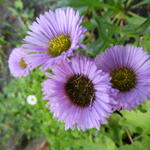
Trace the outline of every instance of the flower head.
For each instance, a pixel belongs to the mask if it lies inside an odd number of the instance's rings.
[[[28,61],[27,60],[27,55],[25,51],[23,50],[25,49],[19,48],[15,48],[10,55],[9,58],[8,62],[10,71],[13,76],[15,77],[19,77],[28,75],[30,71],[32,68]]]
[[[27,100],[27,103],[31,105],[35,105],[37,103],[37,99],[35,95],[29,95],[26,100]]]
[[[48,99],[48,103],[50,107],[50,111],[54,113],[54,117],[57,117],[61,121],[65,122],[66,129],[70,128],[73,129],[76,127],[79,129],[84,130],[90,128],[95,128],[99,129],[100,125],[106,123],[106,118],[109,117],[112,110],[112,104],[116,102],[108,96],[111,90],[110,78],[108,74],[101,71],[102,70],[97,70],[94,60],[80,55],[77,55],[70,60],[64,60],[56,66],[53,69],[54,74],[47,74],[49,79],[43,82],[42,87],[43,85],[43,92],[45,96],[44,99]]]
[[[29,35],[25,37],[24,42],[25,42],[24,46],[30,53],[29,61],[30,61],[33,67],[40,66],[38,65],[43,65],[44,70],[48,68],[69,56],[73,56],[73,51],[77,49],[80,45],[80,41],[83,36],[83,33],[87,30],[80,25],[82,21],[82,17],[79,16],[79,12],[75,11],[71,8],[65,8],[67,9],[60,8],[58,8],[54,11],[49,10],[49,11],[44,13],[44,15],[40,15],[33,24],[29,27],[31,31],[28,32]]]
[[[105,52],[101,54],[96,57],[96,63],[99,69],[101,69],[106,72],[109,73],[112,78],[111,80],[112,86],[113,88],[118,90],[118,93],[115,98],[118,102],[117,106],[116,104],[116,109],[130,109],[137,106],[142,103],[144,103],[144,99],[146,99],[150,98],[150,58],[148,54],[141,47],[129,46],[129,45],[124,47],[124,46],[119,45],[121,46],[115,46],[106,50]]]

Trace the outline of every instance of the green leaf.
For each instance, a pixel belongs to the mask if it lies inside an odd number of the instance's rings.
[[[113,113],[111,117],[109,119],[108,117],[108,122],[109,132],[106,134],[110,137],[111,137],[112,140],[118,145],[122,145],[122,141],[123,135],[125,131],[121,124],[121,123],[123,119],[119,114]]]
[[[136,4],[137,5],[130,6],[133,8],[137,8],[141,6],[141,5],[150,4],[150,0],[142,0],[142,1]]]
[[[98,7],[103,8],[107,8],[113,10],[115,12],[121,11],[120,10],[120,9],[111,5],[110,5],[106,3],[101,2],[98,0],[67,0],[69,1],[69,5],[75,7],[96,7],[97,8]]]
[[[23,9],[23,2],[20,0],[16,0],[15,3],[15,7],[19,9]]]
[[[143,49],[149,52],[150,52],[150,35],[148,34],[146,35],[144,35],[141,41],[141,46],[142,46],[145,48]]]
[[[133,24],[135,28],[136,27],[142,24],[146,19],[145,18],[131,12],[128,13],[131,15],[132,15],[132,17],[126,16],[126,20],[128,21],[128,25],[129,23],[133,28]]]
[[[141,33],[142,34],[146,29],[150,27],[150,17],[148,18],[146,18],[148,19],[141,24],[141,25],[136,28],[135,29],[136,33]]]
[[[150,137],[147,137],[147,135],[144,139],[143,138],[141,142],[137,141],[132,144],[128,145],[121,146],[119,149],[120,150],[150,150]]]
[[[135,142],[131,145],[125,145],[119,148],[119,150],[143,150],[141,148],[141,144],[139,142]],[[145,149],[144,148],[144,150],[145,150]]]
[[[139,110],[131,111],[131,112],[124,110],[126,111],[122,111],[122,113],[125,119],[125,123],[126,123],[135,127],[140,128],[143,130],[143,134],[150,134],[150,107],[148,107],[146,111],[147,112],[142,112]],[[146,104],[149,105],[149,103]]]
[[[99,136],[99,137],[96,142],[92,143],[94,142],[83,141],[79,141],[81,142],[81,146],[83,147],[83,150],[117,150],[117,149],[114,142],[109,138],[106,136],[103,135]]]

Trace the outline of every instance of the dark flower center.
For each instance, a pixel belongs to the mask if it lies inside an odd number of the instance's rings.
[[[25,62],[24,58],[21,58],[19,64],[22,69],[24,69],[28,66],[27,65]]]
[[[95,92],[93,84],[88,78],[82,75],[75,75],[71,77],[70,77],[67,82],[65,86],[65,90],[67,95],[71,101],[72,102],[76,105],[82,107],[88,107],[89,105],[93,103],[95,96],[94,94]]]
[[[134,71],[131,70],[131,69],[124,67],[119,67],[121,68],[117,68],[113,70],[110,74],[111,78],[112,77],[111,81],[112,85],[112,87],[117,89],[122,92],[126,92],[131,90],[131,89],[135,87],[136,83],[136,76],[134,72]]]
[[[48,47],[48,54],[51,56],[58,56],[63,52],[67,51],[70,47],[71,45],[71,41],[69,36],[64,34],[62,34],[58,36],[51,40]]]

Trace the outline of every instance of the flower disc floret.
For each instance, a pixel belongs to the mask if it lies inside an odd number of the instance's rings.
[[[68,35],[62,35],[64,34],[60,35],[57,37],[56,37],[50,41],[48,49],[48,54],[51,56],[57,56],[61,55],[61,53],[66,51],[70,48],[71,44],[71,43],[70,39]]]
[[[21,68],[24,69],[28,66],[27,65],[24,59],[25,58],[21,58],[19,62]]]
[[[124,67],[120,67],[122,68],[117,68],[110,72],[110,76],[112,77],[111,81],[112,85],[112,87],[117,89],[122,92],[126,92],[129,91],[135,87],[136,83],[136,76],[134,72],[134,71],[131,70],[131,69]]]
[[[66,93],[71,101],[76,105],[82,107],[87,107],[91,104],[93,103],[94,99],[94,92],[95,94],[94,86],[92,82],[92,81],[89,80],[88,77],[86,77],[82,75],[75,75],[70,77],[65,85],[65,89]]]

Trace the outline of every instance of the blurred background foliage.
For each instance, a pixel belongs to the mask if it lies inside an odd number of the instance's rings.
[[[49,9],[54,9],[60,7],[65,7],[69,6],[79,10],[84,17],[83,26],[88,29],[82,42],[88,46],[88,50],[83,52],[89,56],[94,57],[101,52],[115,44],[131,44],[144,47],[145,50],[149,52],[150,50],[150,0],[0,0],[0,150],[79,150],[146,150],[150,150],[150,102],[140,106],[137,110],[116,112],[108,119],[108,124],[101,127],[100,132],[95,129],[88,130],[84,132],[75,130],[73,131],[69,130],[65,132],[64,128],[64,124],[57,122],[57,120],[52,118],[52,114],[49,113],[46,103],[47,102],[42,100],[41,83],[45,78],[44,74],[36,69],[27,77],[16,79],[11,77],[7,66],[7,62],[9,54],[13,48],[18,46],[21,44],[21,40],[25,37],[28,27],[35,19],[38,15]],[[38,100],[37,104],[33,106],[28,104],[26,101],[27,95],[35,95]]]

